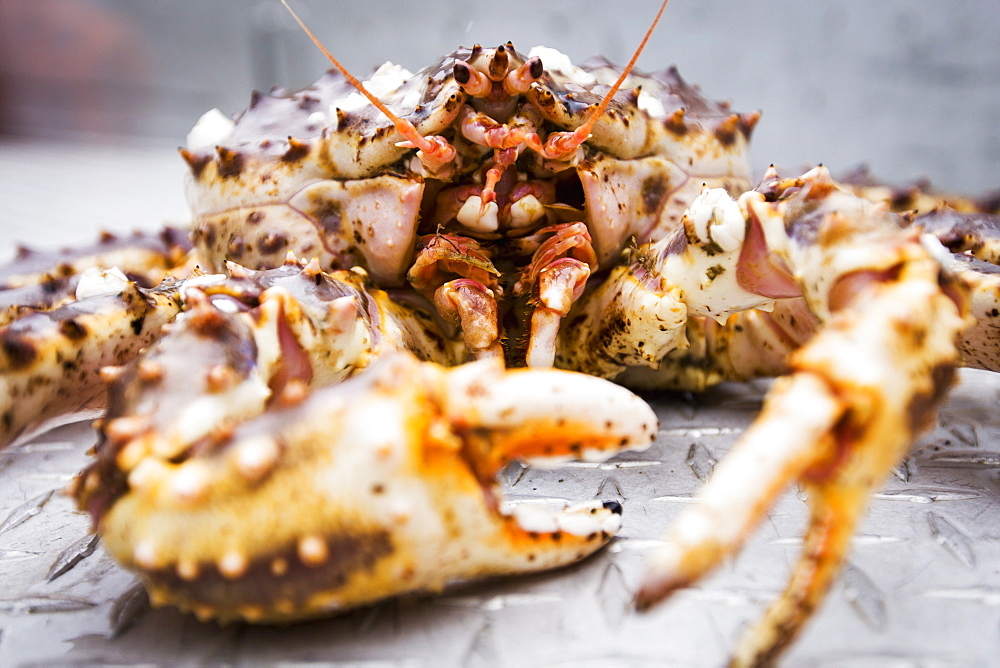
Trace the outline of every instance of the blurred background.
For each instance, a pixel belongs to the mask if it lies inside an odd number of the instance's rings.
[[[307,86],[328,65],[275,0],[0,0],[0,212],[0,229],[31,238],[33,212],[63,203],[77,220],[113,226],[184,217],[182,166],[174,151],[201,113],[215,106],[232,115],[247,105],[251,89]],[[638,66],[649,71],[675,64],[710,97],[732,100],[736,109],[764,111],[753,142],[757,173],[773,162],[792,170],[822,161],[840,175],[864,163],[877,177],[899,185],[927,177],[939,188],[976,194],[999,187],[1000,150],[1000,1],[983,0],[919,3],[908,0],[753,1],[673,0]],[[388,59],[416,71],[459,45],[494,45],[510,40],[523,51],[538,43],[558,48],[578,61],[600,53],[621,64],[627,60],[659,5],[657,0],[504,0],[500,2],[446,0],[345,2],[330,0],[295,0],[294,5],[337,57],[361,76]]]

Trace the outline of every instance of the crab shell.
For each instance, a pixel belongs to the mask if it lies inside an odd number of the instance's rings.
[[[205,115],[189,136],[183,154],[189,165],[188,196],[194,215],[194,241],[200,253],[218,269],[226,259],[255,268],[277,266],[289,250],[303,257],[318,257],[324,269],[364,266],[378,286],[401,285],[412,260],[416,236],[440,182],[425,177],[411,149],[396,146],[403,139],[388,119],[361,97],[339,72],[330,71],[308,88],[293,94],[254,95],[251,104],[235,123],[216,110]],[[632,73],[594,129],[575,167],[574,206],[583,208],[601,268],[611,264],[631,238],[641,242],[666,235],[705,183],[739,192],[749,187],[748,138],[759,114],[731,114],[727,104],[709,102],[672,68],[652,75]],[[437,64],[413,75],[387,62],[364,84],[423,135],[442,135],[460,147],[459,177],[467,176],[484,162],[482,147],[467,143],[453,127],[467,97],[453,76],[455,63],[495,52],[477,47],[448,54]],[[577,68],[554,49],[535,48],[547,70],[522,97],[544,118],[544,131],[572,130],[582,125],[590,108],[604,97],[619,71],[602,59]],[[539,177],[554,176],[542,159],[526,152],[522,159],[535,162],[527,169]],[[526,60],[508,44],[507,51],[515,65]]]

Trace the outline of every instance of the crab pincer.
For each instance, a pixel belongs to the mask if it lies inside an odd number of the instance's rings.
[[[540,570],[570,564],[603,546],[620,526],[620,506],[595,501],[553,513],[534,506],[500,507],[494,477],[503,464],[516,458],[608,454],[624,447],[646,447],[655,433],[655,418],[645,404],[622,388],[564,372],[504,371],[500,362],[487,360],[449,371],[402,354],[384,359],[356,378],[317,390],[299,404],[269,411],[236,427],[221,443],[169,459],[151,457],[94,519],[108,550],[144,580],[155,604],[172,604],[206,618],[276,621],[317,616],[406,592],[438,591],[450,583],[474,578]]]

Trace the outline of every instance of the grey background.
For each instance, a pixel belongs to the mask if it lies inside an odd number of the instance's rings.
[[[676,63],[687,80],[700,83],[710,97],[731,99],[737,109],[765,111],[755,138],[755,165],[760,171],[772,161],[792,169],[822,161],[840,174],[866,162],[879,177],[901,184],[925,176],[944,188],[977,193],[1000,186],[995,169],[1000,153],[1000,48],[1000,4],[995,0],[961,0],[931,3],[908,0],[800,2],[785,0],[738,2],[673,0],[639,64],[648,71]],[[231,114],[245,106],[252,88],[306,86],[325,68],[325,62],[274,0],[0,0],[0,67],[3,126],[8,133],[120,143],[118,135],[150,137],[167,147],[178,145],[201,112],[215,106]],[[419,2],[297,0],[294,4],[336,55],[360,75],[387,59],[416,70],[461,44],[512,42],[523,51],[540,42],[563,50],[577,61],[598,53],[625,63],[656,10],[656,0],[505,0],[501,2],[426,0]]]

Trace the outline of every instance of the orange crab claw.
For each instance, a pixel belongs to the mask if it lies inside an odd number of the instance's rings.
[[[127,477],[110,476],[117,483],[96,524],[108,551],[143,578],[154,604],[172,604],[206,618],[280,621],[321,615],[409,591],[438,591],[450,583],[486,576],[535,571],[572,563],[603,546],[621,525],[618,503],[589,502],[554,512],[527,505],[508,507],[500,502],[493,476],[512,459],[607,456],[624,448],[645,448],[656,433],[656,417],[640,398],[603,380],[559,371],[505,371],[499,361],[487,360],[450,370],[402,354],[383,359],[363,374],[341,384],[318,389],[294,405],[275,408],[236,427],[207,445],[168,458],[146,453]],[[119,453],[129,450],[128,434],[115,446]]]

